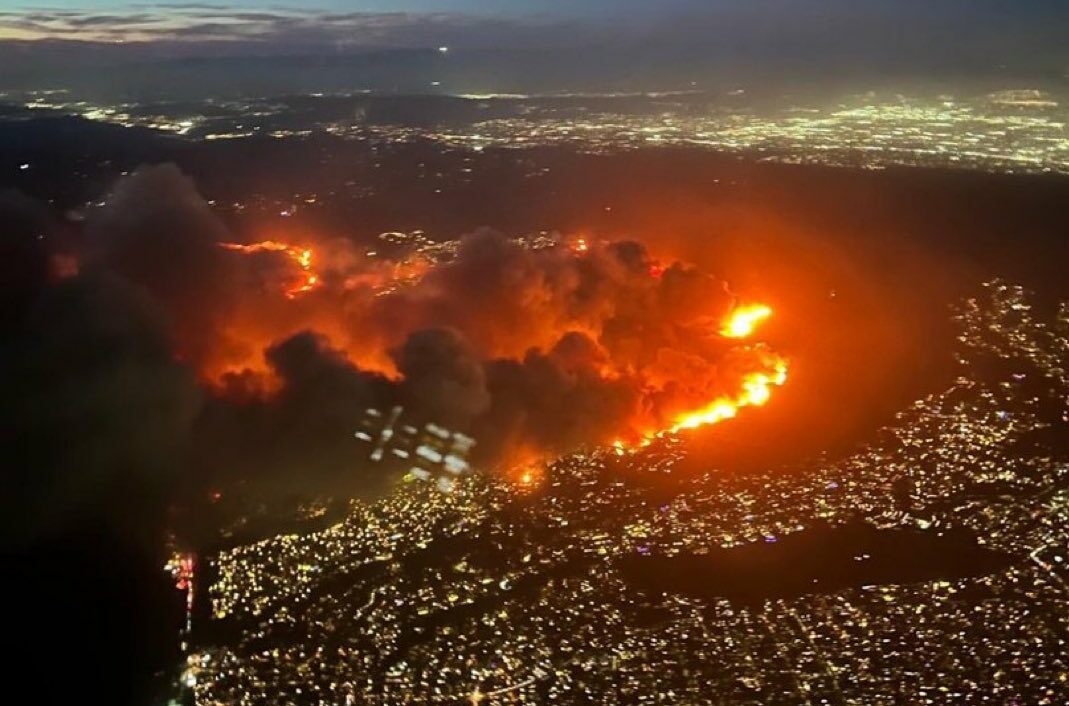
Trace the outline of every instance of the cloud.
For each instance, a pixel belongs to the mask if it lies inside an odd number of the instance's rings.
[[[22,299],[19,318],[4,330],[9,340],[0,353],[5,394],[0,402],[0,417],[11,442],[5,451],[5,479],[11,511],[5,511],[0,539],[17,545],[60,534],[89,517],[154,547],[161,503],[177,479],[179,456],[199,409],[200,397],[192,372],[174,360],[165,321],[155,304],[131,285],[108,274],[92,274],[37,287],[37,296]]]
[[[296,492],[315,494],[318,490],[343,488],[353,495],[373,497],[387,487],[392,478],[359,458],[352,436],[355,425],[369,407],[381,407],[396,400],[396,386],[380,375],[360,370],[318,333],[302,331],[267,348],[265,357],[280,386],[270,397],[263,397],[255,386],[246,391],[247,376],[233,376],[226,382],[229,388],[211,396],[194,430],[190,445],[194,487],[226,487],[231,483],[244,483],[254,497],[269,498]]]
[[[173,631],[166,623],[174,593],[160,570],[167,511],[184,471],[183,457],[203,396],[190,369],[175,360],[167,317],[149,294],[112,273],[96,269],[73,276],[53,268],[53,259],[62,254],[66,232],[46,206],[18,193],[0,194],[2,285],[0,289],[0,415],[5,447],[0,475],[5,490],[0,517],[0,542],[7,570],[20,578],[9,586],[10,600],[20,606],[7,627],[29,655],[55,648],[55,635],[92,634],[108,646],[107,655],[86,654],[70,669],[71,682],[116,706],[147,703],[154,694],[153,676],[175,662]],[[12,667],[33,678],[44,677],[41,663],[31,659]],[[64,685],[56,685],[53,696],[67,701]]]
[[[427,419],[455,427],[466,428],[474,418],[489,407],[491,401],[482,362],[478,354],[463,336],[452,330],[436,328],[414,332],[393,353],[397,368],[404,380],[401,395],[402,402],[410,409],[416,410]]]
[[[429,11],[332,11],[283,6],[264,9],[234,8],[222,3],[171,3],[134,5],[128,12],[81,10],[33,10],[0,12],[0,49],[6,38],[24,53],[27,40],[76,43],[99,62],[214,56],[257,56],[332,55],[379,49],[427,49],[446,44],[458,50],[496,50],[536,54],[540,65],[554,66],[555,53],[565,48],[580,53],[567,64],[589,72],[598,67],[602,81],[656,75],[665,84],[673,77],[682,85],[722,75],[736,82],[773,71],[823,76],[877,70],[928,74],[938,67],[960,76],[963,70],[990,73],[998,66],[1064,72],[1069,59],[1062,29],[1069,18],[1069,5],[1025,0],[1010,7],[996,0],[950,0],[938,3],[906,3],[895,0],[874,0],[862,3],[839,0],[727,0],[715,3],[675,0],[652,4],[620,1],[557,7],[550,13],[524,15],[522,7],[502,14]],[[19,52],[0,57],[7,72],[30,71],[50,60],[70,69],[67,51],[41,44],[37,53],[18,64]],[[509,69],[479,64],[480,71],[492,75]]]
[[[234,264],[216,245],[228,237],[228,231],[200,195],[191,181],[172,165],[142,167],[120,181],[106,198],[104,207],[92,213],[86,224],[89,247],[86,264],[112,272],[140,286],[165,308],[176,337],[182,344],[179,353],[182,358],[195,364],[201,361],[207,349],[218,346],[225,337],[224,322],[232,306]]]
[[[297,9],[279,9],[252,11],[207,4],[141,5],[138,11],[123,14],[62,10],[1,13],[0,18],[0,39],[6,33],[10,38],[112,43],[173,43],[170,52],[181,54],[202,42],[249,42],[272,46],[272,51],[312,51],[341,46],[355,48],[426,48],[451,43],[472,47],[543,43],[571,23],[543,18],[504,18],[447,12],[332,12]]]

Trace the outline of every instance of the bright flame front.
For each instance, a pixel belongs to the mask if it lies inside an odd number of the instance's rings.
[[[650,444],[653,439],[665,433],[675,434],[682,431],[719,423],[736,417],[742,408],[763,406],[770,400],[774,389],[785,384],[788,376],[788,362],[781,357],[770,353],[766,369],[745,374],[742,378],[738,394],[718,397],[703,407],[675,415],[672,425],[663,431],[646,433],[638,444],[628,445],[618,439],[612,444],[616,455],[622,455],[630,448],[641,448]],[[772,309],[762,303],[738,307],[732,311],[724,321],[720,333],[725,337],[739,339],[747,338],[756,330],[757,326],[772,315]]]
[[[224,243],[219,244],[222,248],[244,254],[249,254],[265,252],[277,252],[285,254],[299,269],[302,275],[300,280],[285,288],[284,292],[287,297],[292,299],[315,288],[319,283],[319,278],[313,269],[313,260],[314,254],[312,250],[273,240],[268,240],[250,244]]]
[[[729,338],[745,338],[751,335],[757,326],[772,315],[771,307],[761,304],[737,307],[728,317],[721,330],[722,335]]]
[[[736,417],[740,408],[752,406],[762,406],[768,402],[771,397],[773,387],[782,385],[786,382],[788,370],[786,362],[779,359],[775,365],[775,370],[772,374],[759,372],[746,375],[743,380],[741,392],[733,398],[719,398],[703,409],[679,415],[671,429],[673,433],[719,422]]]

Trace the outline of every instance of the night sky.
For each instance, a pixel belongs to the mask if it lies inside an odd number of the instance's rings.
[[[295,93],[355,90],[451,93],[633,92],[746,88],[750,93],[831,95],[849,91],[941,92],[988,91],[1026,87],[1061,91],[1069,74],[1069,3],[1058,0],[585,0],[578,2],[539,0],[324,0],[265,2],[242,0],[156,3],[133,0],[0,0],[0,92],[60,87],[91,99],[181,99],[278,91]],[[184,60],[214,61],[212,72],[184,70]]]
[[[252,0],[216,0],[200,3],[148,3],[129,0],[50,0],[38,4],[19,0],[0,0],[0,40],[52,38],[112,41],[255,41],[269,39],[280,44],[336,41],[355,46],[420,46],[448,40],[460,46],[538,46],[539,42],[581,44],[592,40],[716,43],[744,37],[762,51],[774,51],[779,44],[795,41],[850,43],[859,38],[890,45],[920,36],[952,54],[958,46],[981,44],[997,53],[1012,43],[1028,42],[1056,46],[1069,28],[1069,4],[1055,0],[936,0],[657,0],[584,0],[577,2],[518,0],[367,0],[363,2],[319,0],[297,3],[265,3]]]
[[[368,0],[355,2],[351,0],[310,0],[306,2],[290,4],[294,8],[332,12],[458,12],[472,14],[530,15],[539,13],[567,15],[612,16],[622,11],[656,14],[682,10],[694,10],[708,7],[709,3],[701,0],[664,0],[654,3],[647,0],[585,0],[576,3],[517,0]],[[141,12],[154,4],[127,0],[55,0],[38,5],[52,9],[81,10],[97,12]],[[285,7],[285,3],[266,3],[253,0],[225,0],[202,4],[221,8],[258,9],[268,7]],[[18,0],[1,2],[0,8],[17,11],[32,9],[34,4]],[[192,5],[196,3],[157,3],[160,10],[177,9],[179,5]],[[721,1],[720,5],[732,4]]]

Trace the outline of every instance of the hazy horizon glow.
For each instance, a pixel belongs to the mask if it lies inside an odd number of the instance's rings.
[[[757,77],[784,86],[827,84],[843,78],[870,88],[882,81],[936,82],[941,78],[1025,79],[1036,86],[1064,83],[1069,74],[1069,5],[1030,0],[1010,4],[996,0],[942,0],[937,3],[896,0],[671,0],[653,3],[636,0],[589,0],[572,4],[529,0],[419,0],[350,2],[314,0],[299,7],[291,0],[274,5],[244,0],[156,3],[127,0],[53,0],[47,8],[30,8],[16,0],[0,0],[0,88],[103,86],[101,67],[113,67],[120,74],[139,63],[186,59],[317,57],[327,59],[322,65],[272,66],[238,71],[221,68],[206,75],[224,92],[286,80],[291,90],[327,90],[376,86],[398,91],[444,87],[459,92],[670,89]],[[441,46],[450,50],[418,59],[401,55],[354,69],[352,64],[332,65],[330,59],[383,50],[435,50]],[[165,85],[176,91],[186,78],[151,78],[143,71],[136,80],[113,77],[109,84],[133,80],[139,90]]]
[[[997,52],[1003,43],[1042,42],[1069,34],[1069,7],[1040,0],[1024,0],[1011,4],[994,0],[944,0],[938,3],[903,2],[899,0],[660,0],[656,3],[633,0],[585,0],[576,4],[528,0],[368,0],[361,2],[330,0],[268,4],[251,0],[208,0],[204,2],[138,2],[134,0],[50,0],[46,7],[32,7],[22,0],[0,0],[0,40],[71,40],[114,43],[127,42],[213,43],[222,41],[285,45],[291,44],[400,47],[429,46],[448,41],[460,46],[586,45],[592,40],[700,43],[732,42],[740,52],[759,55],[799,42],[810,42],[814,51],[822,41],[902,43],[919,34],[949,52],[981,42]]]

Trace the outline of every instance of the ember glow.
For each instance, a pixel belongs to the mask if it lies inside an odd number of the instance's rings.
[[[433,344],[445,349],[419,352],[420,365],[438,366],[438,356],[462,356],[473,377],[458,389],[451,379],[444,389],[454,390],[447,399],[435,401],[433,417],[484,435],[510,435],[500,460],[513,469],[530,467],[531,460],[582,443],[614,443],[617,453],[644,446],[660,435],[688,430],[734,418],[742,408],[763,406],[786,380],[787,362],[753,337],[773,311],[762,303],[737,304],[725,284],[685,263],[660,263],[636,243],[563,238],[558,248],[531,249],[521,242],[483,233],[456,243],[455,256],[437,263],[417,253],[395,261],[339,257],[330,243],[309,247],[272,239],[249,244],[221,243],[222,248],[249,256],[245,261],[264,285],[294,303],[262,296],[242,297],[239,319],[228,328],[239,338],[256,331],[243,350],[258,351],[304,330],[315,331],[357,368],[385,376],[398,385],[420,387],[417,398],[440,383],[420,380],[421,371],[406,369],[402,352],[408,337],[439,327],[455,332]],[[216,368],[230,375],[247,369],[261,378],[260,389],[275,393],[284,386],[273,371],[244,358]],[[561,403],[575,408],[573,422],[551,425],[554,437],[535,440]],[[495,403],[520,412],[509,424],[535,424],[530,431],[498,427]],[[301,296],[316,287],[323,290],[314,300]],[[324,282],[312,263],[332,275]],[[271,253],[285,257],[272,264]]]
[[[751,406],[762,406],[770,400],[774,386],[781,386],[786,383],[788,370],[786,361],[778,360],[773,374],[761,372],[747,374],[743,379],[742,390],[735,398],[720,398],[701,410],[681,415],[671,429],[673,433],[715,423],[736,417],[740,408]]]
[[[272,240],[267,240],[250,244],[226,243],[220,243],[221,248],[245,254],[251,254],[269,252],[283,253],[297,266],[301,274],[299,278],[284,289],[285,296],[292,299],[315,288],[319,283],[319,277],[312,268],[314,254],[312,249],[306,248]]]
[[[788,376],[788,363],[783,357],[764,350],[763,361],[766,369],[745,373],[742,377],[739,392],[732,396],[725,395],[716,397],[713,401],[698,409],[676,415],[673,424],[666,430],[644,434],[640,442],[630,447],[621,440],[613,441],[613,447],[617,455],[623,455],[629,448],[643,447],[666,432],[674,434],[708,425],[713,425],[736,417],[742,408],[763,406],[771,399],[774,388],[785,384]],[[773,312],[769,306],[759,304],[735,308],[724,321],[721,334],[727,338],[748,338],[753,334],[759,324],[771,316]]]
[[[724,323],[721,334],[729,338],[745,338],[750,336],[758,325],[772,315],[772,310],[767,306],[760,304],[755,304],[736,308]]]

